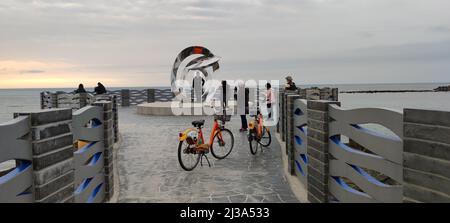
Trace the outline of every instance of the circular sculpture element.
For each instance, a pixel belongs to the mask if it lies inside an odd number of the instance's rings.
[[[212,73],[219,69],[219,62],[220,58],[211,53],[207,48],[199,46],[191,46],[181,51],[178,55],[173,65],[171,76],[171,89],[175,96],[179,98],[186,97],[186,89],[189,88],[189,89],[193,87],[194,78],[198,77],[202,79],[202,101],[206,98],[208,92],[203,85],[209,80],[212,80],[212,74],[208,73],[209,68],[212,68]]]

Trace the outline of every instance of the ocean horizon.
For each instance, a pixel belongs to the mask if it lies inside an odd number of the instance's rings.
[[[381,107],[400,110],[404,108],[413,108],[439,110],[450,111],[450,92],[407,92],[403,93],[363,93],[353,94],[339,93],[339,100],[344,108],[373,107]],[[11,120],[14,112],[21,112],[32,111],[40,109],[40,92],[45,91],[59,91],[72,92],[77,88],[19,88],[17,89],[0,89],[0,123]],[[339,91],[379,90],[432,90],[440,86],[448,86],[450,83],[386,83],[384,84],[316,84],[318,85],[309,84],[305,85],[299,84],[297,86],[302,88],[309,87],[326,87],[339,88]],[[131,89],[162,88],[169,88],[169,86],[154,86],[150,87],[111,87],[107,90]],[[87,91],[93,91],[93,88],[86,88]]]

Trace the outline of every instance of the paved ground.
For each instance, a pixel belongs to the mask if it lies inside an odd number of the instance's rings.
[[[178,133],[190,126],[191,121],[202,117],[167,117],[143,116],[135,114],[135,108],[123,108],[119,112],[120,128],[122,136],[122,144],[117,154],[120,187],[118,202],[268,202],[298,202],[291,190],[283,174],[280,148],[276,138],[272,142],[270,148],[254,156],[250,154],[248,144],[245,133],[239,133],[240,119],[234,116],[227,127],[232,130],[235,138],[235,145],[231,154],[225,160],[216,160],[209,154],[212,167],[208,167],[205,162],[203,167],[199,166],[191,172],[184,171],[180,166],[177,159]],[[206,121],[205,126],[206,139],[207,141],[212,123],[211,118],[203,117]]]

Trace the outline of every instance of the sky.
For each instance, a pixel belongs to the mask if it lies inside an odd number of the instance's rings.
[[[251,79],[282,80],[285,75],[292,75],[298,84],[390,83],[415,82],[450,82],[450,1],[446,0],[224,0],[220,1],[208,0],[75,0],[1,0],[0,5],[0,88],[76,87],[80,83],[92,88],[99,80],[107,86],[169,86],[171,68],[177,54],[186,47],[194,45],[204,46],[221,58],[217,79]]]

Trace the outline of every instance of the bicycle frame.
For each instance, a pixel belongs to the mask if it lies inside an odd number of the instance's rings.
[[[220,130],[220,128],[219,124],[217,120],[214,120],[213,128],[212,128],[209,140],[209,145],[211,146],[213,142],[214,135],[218,132],[219,136],[218,136],[220,140],[222,140],[222,136]],[[199,128],[199,138],[201,141],[201,143],[198,139],[197,144],[197,145],[204,144],[205,140],[204,139],[203,132],[201,128]]]
[[[260,138],[262,137],[263,125],[263,119],[261,114],[259,114],[255,116],[255,120],[254,120],[255,122],[253,123],[257,123],[256,134],[257,132],[257,137]],[[254,125],[250,125],[251,130],[252,129],[256,127]]]

